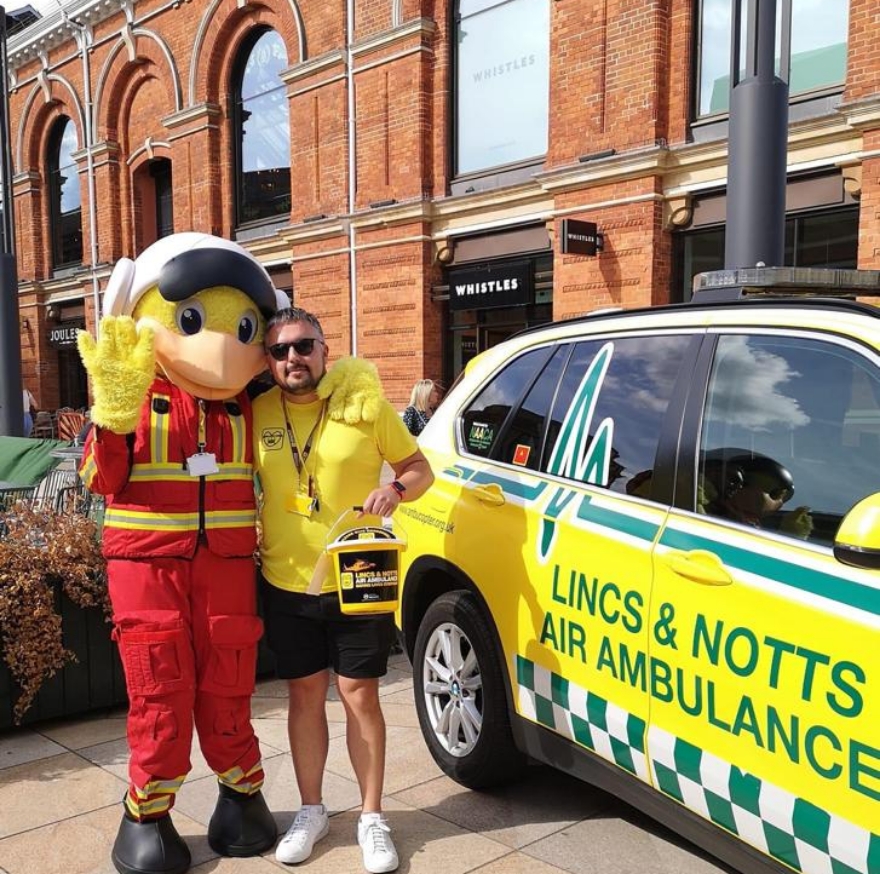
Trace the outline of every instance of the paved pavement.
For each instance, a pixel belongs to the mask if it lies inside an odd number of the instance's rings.
[[[401,859],[400,874],[565,874],[727,874],[728,870],[663,828],[607,794],[551,769],[534,766],[521,784],[491,793],[472,793],[442,775],[422,741],[413,702],[411,669],[404,656],[394,656],[382,689],[382,703],[388,726],[388,759],[385,803]],[[116,710],[85,719],[48,723],[0,734],[0,874],[114,874],[109,855],[121,812],[120,801],[125,789],[127,752],[124,711]],[[307,874],[337,874],[364,871],[354,837],[359,793],[346,753],[344,715],[334,686],[328,700],[331,742],[324,799],[332,814],[330,835],[318,844],[311,859],[295,868]],[[193,769],[182,789],[174,812],[176,826],[191,848],[194,874],[269,874],[293,869],[275,862],[274,855],[241,860],[218,858],[206,844],[206,829],[216,798],[216,781],[197,749],[193,752]],[[266,774],[265,795],[282,831],[287,828],[298,805],[286,734],[286,690],[280,681],[261,681],[252,704],[256,729],[261,740]]]

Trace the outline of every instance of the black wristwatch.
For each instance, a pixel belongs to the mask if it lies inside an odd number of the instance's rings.
[[[390,482],[391,487],[397,492],[399,498],[402,500],[406,491],[406,486],[398,480],[394,480]]]

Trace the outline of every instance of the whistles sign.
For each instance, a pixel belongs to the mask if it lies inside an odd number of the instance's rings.
[[[599,240],[596,223],[572,219],[563,219],[561,230],[561,250],[563,254],[578,254],[590,256],[595,256],[599,246]]]
[[[450,310],[462,310],[517,306],[528,304],[532,299],[532,262],[524,261],[455,269],[449,271],[449,290]]]

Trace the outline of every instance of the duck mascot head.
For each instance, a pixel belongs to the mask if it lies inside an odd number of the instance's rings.
[[[190,866],[190,852],[169,817],[179,787],[189,770],[193,724],[206,760],[217,775],[219,796],[208,830],[209,845],[222,856],[252,856],[272,847],[277,828],[260,791],[263,775],[259,747],[249,717],[261,623],[256,611],[254,552],[256,544],[251,407],[245,387],[265,366],[262,340],[268,317],[287,302],[258,261],[239,245],[204,233],[181,233],[159,240],[133,261],[123,258],[115,267],[105,294],[99,340],[80,332],[78,346],[93,386],[92,428],[79,472],[90,490],[106,497],[103,537],[114,625],[128,689],[129,787],[111,859],[121,874],[181,874]]]

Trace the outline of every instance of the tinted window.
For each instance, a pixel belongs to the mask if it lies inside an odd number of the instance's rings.
[[[462,417],[462,435],[466,452],[486,457],[491,454],[499,439],[502,427],[511,409],[515,406],[539,373],[553,351],[553,347],[545,347],[525,354],[516,359],[490,381],[470,405]]]
[[[851,349],[824,341],[800,338],[721,336],[710,382],[701,440],[697,503],[698,511],[815,542],[831,543],[843,515],[860,499],[880,489],[880,366]]]
[[[83,248],[80,180],[74,155],[78,148],[77,129],[70,119],[65,117],[58,120],[53,128],[48,157],[50,210],[53,251],[53,265],[57,268],[81,263]]]
[[[545,426],[552,404],[562,369],[571,347],[567,345],[559,347],[526,396],[523,402],[503,431],[493,455],[496,460],[535,470],[539,468]]]
[[[550,473],[650,498],[650,480],[662,424],[685,351],[690,341],[689,336],[663,336],[590,341],[577,344],[567,368],[554,405],[546,442],[543,469]]]

